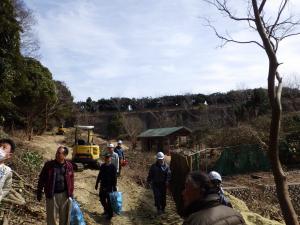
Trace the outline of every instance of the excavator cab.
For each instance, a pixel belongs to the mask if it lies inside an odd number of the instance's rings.
[[[94,131],[93,133],[94,126],[84,126],[79,125],[75,126],[75,137],[72,156],[72,160],[75,164],[78,170],[79,170],[85,166],[85,165],[90,166],[94,166],[99,167],[100,161],[100,153],[101,153],[99,145],[94,144],[93,138],[94,136]]]

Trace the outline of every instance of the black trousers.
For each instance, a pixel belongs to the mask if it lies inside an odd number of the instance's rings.
[[[121,163],[119,163],[119,171],[117,175],[120,176],[121,176],[121,172],[122,168]]]
[[[154,195],[155,207],[156,205],[157,210],[164,210],[166,205],[166,184],[164,183],[154,183],[152,186],[153,191]]]
[[[100,187],[99,198],[100,196],[100,201],[104,209],[104,212],[106,212],[108,216],[108,217],[112,217],[113,215],[113,210],[111,204],[110,198],[109,197],[109,193],[113,192],[112,191],[112,188],[108,188],[110,189],[104,187]]]

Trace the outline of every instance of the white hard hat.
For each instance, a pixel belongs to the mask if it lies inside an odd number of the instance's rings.
[[[157,159],[164,159],[164,157],[165,157],[163,152],[158,152],[156,156]]]
[[[111,143],[107,146],[110,148],[113,148],[114,146],[115,145]]]
[[[217,172],[215,171],[211,171],[208,175],[211,181],[212,180],[219,180],[221,183],[222,181],[221,175]]]
[[[122,144],[122,140],[118,140],[117,144],[118,142],[118,144]]]

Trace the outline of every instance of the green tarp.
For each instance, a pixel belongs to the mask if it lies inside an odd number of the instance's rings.
[[[222,153],[220,157],[216,163],[213,169],[224,175],[229,175],[245,173],[249,172],[262,171],[266,171],[270,170],[270,164],[268,159],[265,153],[259,145],[238,145],[240,146],[229,147],[225,148]]]

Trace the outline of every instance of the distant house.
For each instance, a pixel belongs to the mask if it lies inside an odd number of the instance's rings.
[[[140,139],[142,143],[142,149],[146,151],[157,151],[155,152],[161,151],[167,153],[170,149],[187,141],[187,137],[193,132],[188,128],[182,126],[180,127],[169,127],[165,128],[149,129],[141,133],[138,137],[139,141]]]

